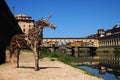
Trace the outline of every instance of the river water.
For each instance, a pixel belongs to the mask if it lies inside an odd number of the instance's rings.
[[[89,66],[79,66],[79,68],[87,70],[88,71],[97,75],[105,80],[120,80],[120,78],[118,77],[120,75],[120,73],[114,72],[113,73],[112,72],[108,72],[106,71],[104,73],[100,73],[100,70]],[[113,74],[116,73],[116,74]],[[116,75],[117,74],[117,75]]]

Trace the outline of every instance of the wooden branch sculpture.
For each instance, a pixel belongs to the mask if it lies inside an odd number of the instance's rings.
[[[38,71],[39,69],[39,58],[42,51],[42,47],[43,35],[43,28],[47,27],[55,29],[56,27],[47,20],[46,20],[43,18],[42,18],[36,22],[37,27],[35,27],[29,30],[28,34],[22,34],[13,36],[13,37],[10,44],[10,60],[11,64],[15,63],[13,61],[13,55],[15,52],[16,50],[17,54],[17,67],[19,67],[19,57],[21,49],[23,49],[30,48],[33,52],[35,56],[35,71]]]

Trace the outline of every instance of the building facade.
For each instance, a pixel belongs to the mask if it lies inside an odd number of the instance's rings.
[[[27,34],[29,30],[30,29],[34,27],[34,20],[32,20],[32,17],[24,15],[25,14],[19,14],[15,16],[16,19],[20,27],[23,32],[23,33]]]
[[[120,48],[120,24],[115,25],[112,29],[103,30],[105,29],[98,29],[98,32],[95,34],[88,36],[86,37],[89,38],[93,38],[98,40],[98,48]]]
[[[116,25],[111,29],[109,29],[103,32],[105,33],[101,35],[103,36],[99,36],[98,40],[99,42],[99,47],[102,48],[120,48],[120,25],[118,25],[120,24]]]

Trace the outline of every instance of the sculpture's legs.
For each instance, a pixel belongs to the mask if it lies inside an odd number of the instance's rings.
[[[35,71],[38,71],[39,69],[39,60],[37,54],[35,54]]]
[[[33,52],[35,56],[35,71],[38,71],[39,69],[39,60],[37,50],[35,47],[33,50]]]
[[[13,64],[14,64],[13,60],[13,56],[14,50],[12,49],[10,49],[10,63]]]
[[[19,68],[19,60],[20,50],[18,50],[17,57],[17,68]]]
[[[37,57],[38,58],[37,61],[38,59],[37,63],[38,69],[39,67],[39,59],[42,51],[40,47],[38,50]]]
[[[39,60],[37,54],[35,57],[35,71],[38,71],[39,69]]]

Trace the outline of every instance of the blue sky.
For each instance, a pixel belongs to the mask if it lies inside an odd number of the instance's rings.
[[[97,33],[97,31],[99,28],[108,29],[112,28],[114,25],[119,24],[120,24],[120,0],[6,0],[7,3],[12,12],[14,12],[13,11],[12,7],[15,6],[14,13],[16,15],[20,13],[30,16],[36,21],[42,17],[43,17],[46,19],[47,19],[50,13],[53,12],[55,13],[53,15],[49,21],[57,26],[56,30],[52,30],[48,28],[45,28],[44,31],[44,37],[84,37],[93,34]]]

